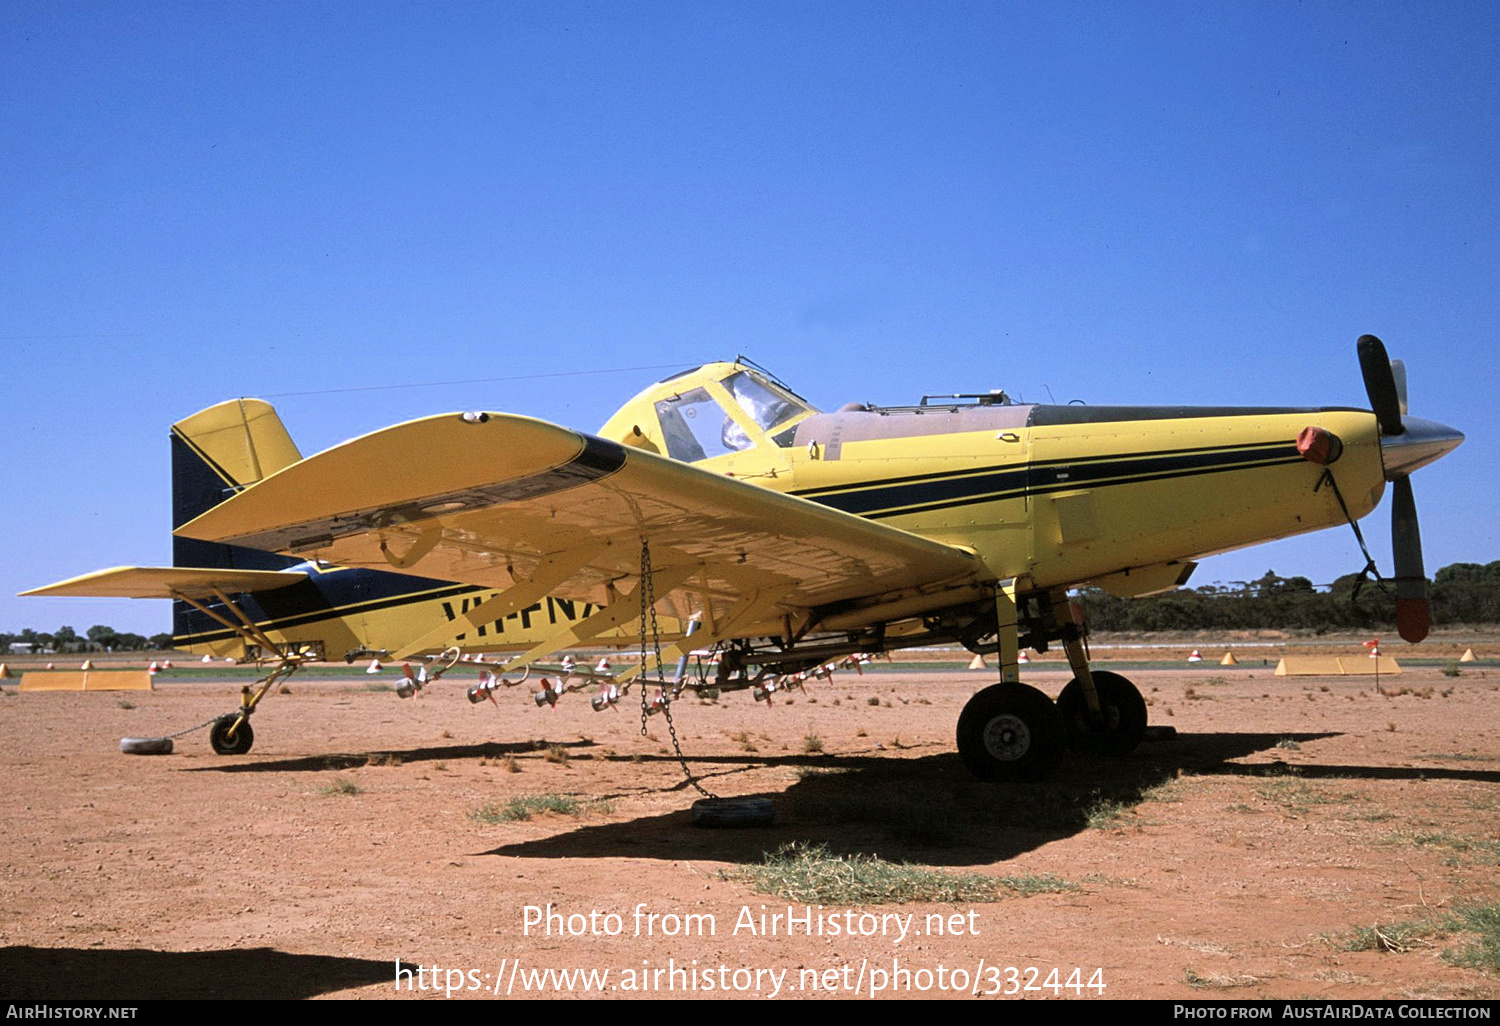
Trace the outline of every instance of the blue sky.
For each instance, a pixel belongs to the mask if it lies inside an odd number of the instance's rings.
[[[1002,387],[1027,399],[1154,404],[1366,405],[1353,340],[1373,331],[1409,366],[1413,412],[1460,427],[1469,441],[1414,479],[1429,567],[1496,559],[1496,326],[1500,321],[1500,7],[1487,3],[393,3],[80,3],[9,0],[0,10],[0,375],[5,394],[0,513],[11,547],[0,567],[0,630],[105,624],[149,634],[167,628],[165,603],[13,599],[14,592],[108,565],[170,562],[166,431],[170,422],[227,397],[271,396],[305,454],[403,419],[455,409],[511,410],[591,430],[660,371],[746,353],[824,406]],[[1257,577],[1268,568],[1325,582],[1364,563],[1346,529],[1211,559],[1193,583]],[[1383,569],[1389,570],[1388,506],[1363,522]]]

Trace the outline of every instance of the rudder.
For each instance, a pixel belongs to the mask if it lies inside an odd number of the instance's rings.
[[[259,399],[234,399],[207,408],[173,425],[171,435],[174,530],[243,489],[300,460],[301,455],[272,405]],[[228,545],[174,537],[173,558],[174,566],[279,569],[296,561],[284,557]]]

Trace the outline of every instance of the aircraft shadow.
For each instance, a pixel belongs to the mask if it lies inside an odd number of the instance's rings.
[[[577,757],[602,745],[586,738],[561,741],[531,739],[520,741],[347,752],[260,761],[231,761],[184,768],[180,772],[204,773],[311,772],[342,771],[370,765],[396,765],[535,754],[557,746]],[[742,771],[761,767],[824,768],[834,764],[843,769],[873,769],[889,766],[907,766],[909,762],[871,753],[850,754],[835,757],[820,755],[689,755],[691,764],[730,767],[720,773]],[[1192,735],[1195,744],[1183,750],[1184,770],[1194,761],[1209,765],[1269,748],[1286,737],[1301,741],[1337,735],[1330,734],[1266,735],[1250,734],[1223,734],[1215,735]],[[676,762],[675,755],[584,756],[618,762]],[[1154,742],[1145,747],[1160,748],[1164,742]],[[1185,735],[1173,735],[1170,740],[1180,742]],[[673,789],[688,788],[684,780]],[[1120,763],[1104,763],[1105,770]],[[603,797],[623,797],[625,793]]]
[[[1311,779],[1390,780],[1451,780],[1500,783],[1500,771],[1447,767],[1408,767],[1318,763],[1289,764],[1284,761],[1249,764],[1232,761],[1251,754],[1276,750],[1285,741],[1303,743],[1341,736],[1340,732],[1306,732],[1285,734],[1181,734],[1159,744],[1141,746],[1147,758],[1166,759],[1174,769],[1202,775],[1247,776],[1294,776]]]
[[[341,771],[371,765],[399,765],[430,761],[450,761],[485,758],[494,759],[509,755],[522,755],[559,747],[572,753],[600,746],[592,740],[575,739],[559,742],[536,740],[431,747],[399,750],[386,749],[360,753],[340,753],[256,762],[229,762],[205,766],[184,768],[182,772],[244,773],[264,772],[300,772]]]
[[[764,854],[790,843],[820,844],[838,855],[860,854],[930,865],[967,866],[1003,861],[1080,832],[1145,801],[1185,771],[1196,774],[1382,780],[1427,778],[1500,782],[1500,772],[1467,769],[1267,764],[1246,765],[1230,761],[1277,748],[1278,742],[1310,743],[1337,733],[1259,734],[1179,734],[1144,744],[1134,756],[1121,760],[1072,756],[1054,779],[1045,783],[989,784],[973,780],[953,752],[902,760],[868,756],[810,756],[748,760],[743,757],[696,758],[689,760],[705,787],[752,766],[785,765],[799,768],[799,779],[783,791],[757,794],[775,801],[776,821],[765,827],[713,830],[692,826],[688,809],[616,823],[583,825],[548,838],[503,845],[477,854],[527,858],[620,857],[759,863]],[[685,781],[666,789],[696,798]]]
[[[602,825],[581,825],[548,838],[504,846],[482,853],[533,858],[618,856],[753,863],[787,842],[819,843],[840,854],[866,854],[927,864],[973,865],[1005,860],[1084,830],[1101,817],[1138,805],[1181,774],[1386,780],[1445,779],[1500,783],[1500,773],[1493,770],[1237,762],[1247,756],[1274,751],[1289,740],[1300,745],[1339,735],[1335,732],[1227,733],[1171,734],[1147,741],[1129,759],[1070,757],[1054,779],[1042,784],[988,784],[973,780],[953,752],[896,759],[883,753],[690,756],[690,764],[707,789],[724,788],[738,774],[775,767],[797,771],[798,779],[782,791],[761,793],[775,802],[776,823],[762,828],[720,831],[693,827],[686,806],[697,797],[685,779],[656,790],[683,795],[683,810]],[[676,763],[672,755],[605,756],[588,750],[601,747],[589,740],[532,741],[395,749],[192,767],[185,772],[330,772],[363,766],[533,755],[557,744],[574,754],[626,767],[639,763]],[[629,787],[596,796],[603,800],[627,799],[642,792]]]
[[[394,962],[331,956],[294,954],[267,948],[180,952],[139,949],[91,949],[0,946],[0,982],[8,1000],[95,1000],[106,1001],[172,999],[301,999],[378,983],[394,984]]]

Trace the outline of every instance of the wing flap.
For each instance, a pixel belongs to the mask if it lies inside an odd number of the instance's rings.
[[[756,592],[781,594],[785,609],[806,608],[908,588],[969,579],[983,572],[981,561],[967,551],[791,496],[529,418],[499,414],[452,414],[413,421],[352,440],[286,468],[179,528],[180,535],[380,569],[418,567],[423,575],[499,588],[527,579],[539,560],[591,546],[599,551],[554,593],[606,604],[614,597],[614,581],[639,575],[642,540],[649,541],[654,568],[695,567],[683,589],[711,606]]]
[[[300,571],[259,571],[204,568],[149,567],[118,567],[97,571],[20,593],[24,596],[55,596],[109,598],[173,598],[185,596],[197,599],[212,599],[216,590],[228,594],[273,590],[303,581],[309,575]]]

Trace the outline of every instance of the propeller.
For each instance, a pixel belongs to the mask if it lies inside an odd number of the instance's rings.
[[[1430,612],[1417,513],[1409,475],[1415,470],[1441,457],[1463,441],[1462,433],[1436,422],[1408,416],[1405,365],[1390,360],[1382,340],[1366,333],[1357,340],[1357,351],[1365,387],[1380,429],[1381,456],[1386,480],[1393,483],[1392,543],[1398,631],[1403,639],[1414,644],[1428,636]]]
[[[1410,477],[1400,476],[1393,480],[1392,547],[1395,572],[1397,630],[1405,641],[1416,643],[1426,638],[1430,624],[1430,615],[1418,520]]]

